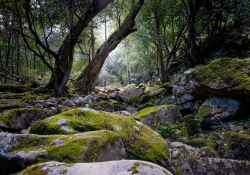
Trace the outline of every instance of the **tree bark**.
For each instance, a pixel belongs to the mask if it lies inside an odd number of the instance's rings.
[[[119,43],[130,34],[136,31],[137,30],[133,28],[135,25],[135,19],[142,6],[144,2],[144,0],[139,0],[137,4],[131,8],[131,9],[129,13],[125,19],[122,25],[108,38],[97,51],[90,64],[85,68],[77,79],[74,85],[74,91],[79,91],[85,93],[89,93],[89,92],[94,90],[97,82],[98,76],[104,63],[110,52],[114,50]]]
[[[61,96],[65,94],[66,92],[66,84],[68,80],[71,71],[73,60],[73,56],[74,48],[75,44],[79,42],[78,38],[83,30],[87,27],[89,23],[101,10],[105,8],[112,2],[114,2],[114,0],[94,0],[86,12],[80,16],[78,21],[77,22],[71,29],[69,33],[64,40],[60,47],[58,52],[58,56],[56,59],[52,75],[49,83],[46,87],[54,89],[56,97],[57,96]]]
[[[157,49],[160,63],[160,67],[161,77],[162,84],[166,83],[167,80],[166,79],[165,65],[164,61],[163,50],[163,43],[161,34],[160,21],[160,17],[158,11],[158,7],[157,9],[158,3],[155,8],[154,6],[154,14],[156,29],[158,43],[157,45]]]

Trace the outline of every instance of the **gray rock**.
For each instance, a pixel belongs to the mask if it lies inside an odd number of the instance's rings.
[[[57,106],[56,105],[56,103],[53,103],[49,101],[47,101],[42,104],[44,108],[53,107]]]
[[[96,97],[93,95],[91,94],[83,98],[83,101],[88,101],[90,103],[95,103],[96,101]]]
[[[19,106],[22,108],[25,108],[30,105],[27,103],[23,103]]]
[[[126,111],[115,111],[114,113],[119,115],[128,116],[130,115],[130,113]]]
[[[241,126],[230,125],[230,130],[234,132],[239,131],[243,131],[243,127]]]
[[[44,107],[39,103],[38,103],[34,105],[34,109],[35,108],[43,109]]]
[[[189,158],[188,162],[189,162],[191,168],[194,174],[195,175],[245,175],[249,174],[250,170],[250,162],[248,161],[243,161],[228,159],[212,158],[208,158],[204,157],[202,158],[192,157],[194,158]]]
[[[64,145],[64,142],[61,140],[57,140],[59,139],[55,140],[51,143],[49,144],[52,145]]]
[[[232,98],[218,97],[214,97],[207,99],[198,110],[199,117],[203,118],[203,127],[208,127],[212,125],[217,123],[219,121],[228,120],[232,118],[233,117],[237,116],[237,115],[242,104],[242,102],[238,100]]]
[[[130,113],[134,113],[137,112],[137,108],[131,107],[130,106],[126,108],[126,111]]]
[[[32,108],[33,109],[28,109],[24,108],[26,109],[16,109],[5,111],[1,114],[0,119],[0,127],[2,127],[2,129],[6,129],[19,130],[28,129],[29,126],[35,122],[57,114],[57,112],[58,111],[49,109],[51,110],[36,109]],[[4,120],[7,116],[9,117],[9,121]]]
[[[142,175],[171,175],[173,174],[166,169],[164,169],[164,168],[152,163],[143,161],[135,160],[121,160],[117,161],[106,162],[86,163],[77,163],[72,165],[68,165],[64,163],[54,162],[50,162],[44,163],[39,165],[41,169],[47,172],[51,175],[56,175],[60,174],[71,175],[71,174],[78,175],[84,175],[82,174],[91,175],[129,175],[133,174]],[[29,172],[33,168],[25,170],[28,172],[21,173],[18,175],[24,175]]]
[[[133,89],[129,89],[125,90],[120,93],[119,92],[119,96],[124,102],[128,103],[132,103],[135,98],[139,97],[143,94],[143,90],[141,89],[137,89],[131,88]]]
[[[62,105],[65,106],[71,107],[74,108],[75,107],[75,103],[74,102],[70,100],[66,100],[65,103],[64,101]]]
[[[160,126],[165,124],[167,122],[173,123],[178,121],[182,121],[183,119],[182,117],[179,109],[178,106],[174,105],[170,105],[172,106],[162,108],[156,111],[157,112],[150,113],[143,117],[141,121],[143,123],[150,127],[152,129],[156,131]]]

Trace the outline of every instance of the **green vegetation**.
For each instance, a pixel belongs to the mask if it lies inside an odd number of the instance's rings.
[[[160,109],[167,107],[171,107],[173,105],[160,105],[162,106],[149,107],[137,112],[137,113],[129,115],[134,118],[135,118],[135,119],[140,121],[149,114],[151,114],[155,113]]]
[[[168,151],[167,147],[163,138],[153,131],[148,127],[144,125],[138,124],[131,117],[116,115],[118,114],[109,113],[101,111],[87,110],[83,108],[79,108],[57,115],[51,117],[35,123],[30,127],[30,133],[43,134],[49,135],[54,134],[63,134],[67,135],[78,132],[84,132],[98,130],[108,130],[113,131],[119,134],[123,141],[127,150],[129,153],[148,161],[160,164],[164,160],[168,160]],[[68,129],[73,130],[70,132],[66,132],[57,124],[61,119],[68,120]]]
[[[215,82],[222,85],[223,86],[228,86],[228,85],[233,87],[237,90],[244,90],[249,91],[250,89],[250,71],[249,71],[247,66],[245,65],[249,65],[249,63],[250,59],[244,59],[244,60],[228,58],[222,58],[211,62],[211,63],[205,66],[201,66],[195,69],[196,70],[192,72],[192,74],[198,82],[202,85],[210,86],[211,84]]]
[[[188,143],[189,144],[192,146],[200,148],[208,146],[211,146],[212,148],[216,148],[216,144],[214,140],[205,139],[201,138],[193,138],[195,139],[191,139]]]

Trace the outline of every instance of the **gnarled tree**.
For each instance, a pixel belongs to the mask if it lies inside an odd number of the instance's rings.
[[[79,92],[87,93],[94,90],[95,87],[97,82],[98,76],[104,63],[110,52],[112,52],[121,41],[125,38],[132,33],[136,31],[136,28],[134,28],[135,24],[135,19],[142,6],[144,2],[144,0],[139,0],[137,4],[133,5],[129,13],[122,24],[101,46],[97,51],[92,59],[92,60],[89,65],[85,68],[77,79],[74,85],[74,90],[81,91]]]
[[[73,24],[72,15],[73,11],[69,9],[70,17],[70,30],[60,46],[57,52],[53,51],[50,47],[48,40],[50,33],[47,36],[45,30],[44,33],[43,39],[41,39],[36,29],[36,26],[34,22],[34,15],[32,11],[31,1],[27,0],[24,4],[25,17],[27,22],[30,35],[28,36],[25,32],[23,28],[23,24],[20,15],[19,16],[19,23],[21,30],[22,35],[26,44],[31,51],[37,56],[41,58],[46,66],[50,69],[52,73],[50,81],[46,87],[50,89],[54,89],[56,96],[60,96],[65,94],[66,89],[65,89],[72,67],[73,61],[73,57],[75,44],[81,42],[78,39],[82,32],[88,25],[91,20],[100,12],[105,8],[112,2],[115,0],[94,0],[90,3],[85,12],[80,15],[76,15],[78,19],[74,26]],[[45,54],[49,54],[55,59],[54,66],[48,63],[45,59]],[[28,40],[32,40],[37,44],[35,44],[37,48],[35,49],[32,48]],[[19,15],[20,13],[19,10],[19,6],[16,0],[15,1],[16,6]],[[51,30],[52,32],[52,25]]]

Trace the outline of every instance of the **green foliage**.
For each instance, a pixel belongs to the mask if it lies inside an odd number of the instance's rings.
[[[200,148],[208,146],[211,146],[212,148],[216,148],[216,144],[214,140],[205,139],[201,138],[193,138],[195,139],[191,139],[189,142],[190,145],[196,147]]]
[[[186,127],[184,123],[175,123],[177,124],[169,123],[164,124],[166,125],[160,126],[160,127],[158,131],[159,134],[164,137],[167,135],[169,135],[174,139],[180,141],[186,141],[188,137],[187,131],[188,132]]]

